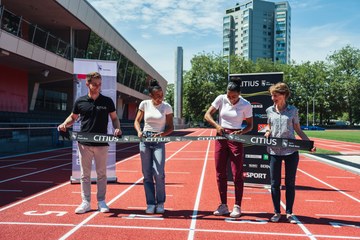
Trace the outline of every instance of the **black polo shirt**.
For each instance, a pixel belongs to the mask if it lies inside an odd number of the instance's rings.
[[[100,94],[96,100],[94,100],[87,95],[80,97],[75,101],[72,113],[80,115],[81,127],[81,132],[98,133],[107,134],[108,117],[110,113],[116,111],[114,103],[111,98]],[[81,144],[91,146],[104,146],[109,145],[106,143],[98,143],[80,142]]]

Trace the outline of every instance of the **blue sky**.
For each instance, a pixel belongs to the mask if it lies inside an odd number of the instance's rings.
[[[137,50],[140,55],[170,83],[174,83],[175,73],[175,51],[178,46],[182,46],[184,53],[184,70],[190,70],[190,59],[200,52],[222,54],[222,19],[226,10],[241,1],[211,0],[212,1],[199,0],[88,0],[123,37]],[[347,45],[360,49],[360,16],[358,12],[360,8],[360,0],[288,0],[292,9],[292,39],[291,58],[298,63],[308,61],[325,60],[327,56]],[[268,0],[276,3],[280,0]]]

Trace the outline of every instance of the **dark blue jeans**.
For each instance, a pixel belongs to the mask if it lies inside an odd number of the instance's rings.
[[[297,168],[299,160],[299,154],[296,150],[293,154],[285,156],[275,155],[270,155],[270,166],[271,188],[271,192],[274,209],[275,213],[281,213],[280,209],[281,191],[281,178],[282,160],[284,160],[285,166],[285,175],[286,197],[286,214],[292,214],[293,207],[295,196],[295,181]]]

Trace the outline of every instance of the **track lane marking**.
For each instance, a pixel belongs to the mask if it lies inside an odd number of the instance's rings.
[[[2,208],[0,208],[0,212],[5,210],[16,206],[22,203],[26,202],[35,198],[43,195],[52,191],[57,190],[57,189],[70,184],[70,182],[65,182],[67,183],[64,183],[60,185],[45,191],[38,194],[34,195],[30,197],[14,203]]]
[[[303,231],[306,235],[308,237],[313,240],[316,240],[316,237],[312,234],[308,228],[306,228],[304,224],[296,217],[297,216],[293,214],[293,218],[295,219],[296,223]],[[286,205],[282,200],[280,203],[283,209],[286,210]],[[271,191],[270,189],[269,191]]]
[[[311,178],[312,178],[321,183],[331,188],[339,193],[340,193],[357,202],[360,203],[360,200],[341,190],[327,183],[312,175],[304,171],[304,170],[299,169],[297,170],[308,176]]]
[[[35,181],[29,180],[21,180],[21,182],[28,183],[55,183],[52,181],[39,181],[41,180],[37,181],[33,180]]]
[[[332,203],[336,201],[331,200],[314,200],[316,199],[313,200],[309,199],[304,201],[309,202],[315,202],[328,203]]]
[[[23,192],[23,190],[18,190],[4,189],[0,189],[0,192]]]
[[[209,141],[208,140],[208,144],[205,157],[202,171],[199,184],[195,202],[192,215],[191,217],[190,230],[189,228],[188,240],[193,240],[195,232],[197,215],[199,208],[200,201],[205,175],[208,159],[211,142]],[[211,133],[212,135],[212,130]]]
[[[14,180],[28,176],[34,175],[40,173],[48,171],[54,169],[68,165],[70,165],[73,163],[68,163],[59,165],[49,168],[45,168],[45,169],[30,173],[22,175],[8,179],[7,179],[0,181],[0,183],[8,182]]]
[[[356,215],[355,216],[353,215],[342,215],[326,214],[314,214],[317,216],[321,216],[332,217],[336,217],[351,218],[360,218],[360,216]]]
[[[65,154],[61,154],[49,157],[47,157],[31,160],[25,161],[20,163],[16,163],[2,166],[0,166],[0,169],[14,166],[22,165],[34,162],[43,161],[55,158],[61,156],[69,155],[72,153],[67,153]]]
[[[245,231],[228,230],[218,229],[196,229],[195,232],[224,233],[236,234],[259,235],[273,236],[294,237],[308,237],[304,234],[297,234],[277,232],[267,232]],[[120,225],[102,225],[90,224],[88,225],[84,225],[85,228],[97,228],[101,229],[105,228],[114,229],[128,229],[126,230],[132,229],[147,230],[152,231],[150,230],[167,231],[188,231],[188,228],[179,228],[157,227],[140,226]],[[72,227],[76,224],[53,223],[25,222],[0,222],[0,225],[18,225],[39,226],[43,226],[64,227]],[[345,236],[337,235],[339,236],[329,235],[313,235],[316,237],[321,238],[344,239],[359,239],[359,236]]]
[[[63,240],[68,238],[69,237],[79,229],[84,226],[85,226],[87,222],[88,222],[98,215],[100,212],[98,211],[93,213],[81,222],[78,224],[72,229],[59,238],[59,240]],[[143,177],[141,177],[134,183],[127,188],[111,200],[108,202],[108,206],[109,206],[114,202],[120,198],[128,192],[134,187],[140,183],[143,179]],[[188,145],[193,142],[191,141],[189,142],[179,149],[168,158],[165,161],[171,160],[170,159],[184,148],[188,146]],[[133,157],[141,155],[139,154],[137,154]]]

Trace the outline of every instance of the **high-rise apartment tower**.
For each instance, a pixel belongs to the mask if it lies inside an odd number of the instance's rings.
[[[288,1],[280,2],[271,2],[259,0],[243,0],[235,6],[226,10],[226,14],[223,18],[223,55],[227,56],[236,54],[248,59],[255,61],[260,58],[265,58],[284,63],[290,63],[291,31],[291,9]]]

